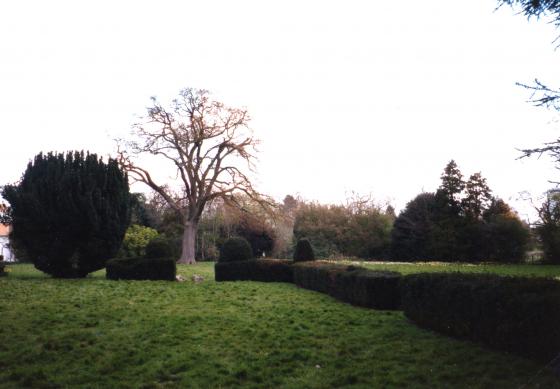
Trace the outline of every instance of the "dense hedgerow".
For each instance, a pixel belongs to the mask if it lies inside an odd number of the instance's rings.
[[[315,260],[315,257],[313,249],[308,239],[303,238],[299,239],[296,245],[293,258],[294,262],[311,261]]]
[[[405,315],[420,326],[461,338],[477,341],[501,350],[513,352],[542,361],[547,361],[557,356],[560,351],[560,282],[551,279],[539,278],[507,277],[486,274],[436,273],[421,273],[403,277],[401,285],[401,298]]]
[[[293,277],[292,261],[286,260],[246,260],[248,261],[226,262],[215,263],[215,277],[216,281],[235,281],[246,280],[266,282],[284,282],[293,283]]]
[[[376,271],[358,267],[316,262],[318,263],[303,263],[294,265],[294,283],[298,286],[328,294],[343,301],[356,305],[378,309],[398,309],[400,304],[399,283],[401,277],[400,273],[387,271]]]
[[[253,253],[251,247],[249,243],[246,239],[239,237],[233,237],[235,238],[230,238],[224,242],[220,254],[219,262],[228,262],[241,261],[248,260],[253,258]]]
[[[176,262],[171,258],[145,258],[137,257],[135,258],[125,258],[113,259],[107,262],[106,271],[106,278],[113,280],[123,279],[132,280],[163,280],[174,281],[176,276]]]

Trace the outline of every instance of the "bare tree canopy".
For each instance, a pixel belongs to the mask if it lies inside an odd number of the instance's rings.
[[[236,193],[242,193],[253,199],[262,201],[263,197],[253,187],[249,175],[254,169],[256,147],[258,143],[248,125],[250,120],[246,109],[232,108],[212,99],[208,91],[188,88],[181,91],[169,108],[165,107],[154,98],[143,120],[133,126],[133,140],[119,143],[118,155],[120,164],[132,180],[145,183],[161,196],[178,215],[184,227],[182,251],[179,263],[195,263],[195,239],[198,223],[206,204],[219,197],[228,202],[235,201]],[[139,166],[134,157],[143,154],[151,154],[167,160],[175,167],[182,189],[179,193],[171,191],[167,185],[159,183],[147,169]]]
[[[532,18],[551,17],[551,21],[556,27],[560,28],[560,0],[498,0],[499,6],[508,5],[514,8],[521,7],[521,13],[528,18]],[[560,89],[550,87],[535,78],[533,85],[519,83],[517,84],[529,90],[531,93],[530,101],[537,106],[556,110],[560,112]],[[540,147],[524,149],[521,149],[522,155],[520,158],[529,157],[535,155],[540,156],[544,154],[550,155],[556,163],[558,168],[560,168],[560,137],[554,141],[546,143]],[[558,42],[560,36],[555,39]]]
[[[560,0],[499,0],[499,6],[505,5],[509,5],[513,7],[520,6],[523,14],[530,18],[530,17],[534,17],[539,18],[543,16],[550,15],[552,16],[555,24],[560,25]]]

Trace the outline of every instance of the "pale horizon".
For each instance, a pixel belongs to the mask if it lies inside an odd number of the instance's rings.
[[[524,190],[536,198],[551,186],[557,175],[553,162],[547,157],[518,160],[520,148],[535,147],[558,138],[558,114],[529,104],[530,93],[515,83],[530,83],[534,78],[558,86],[557,70],[560,66],[560,55],[553,42],[559,32],[544,21],[529,20],[505,6],[495,12],[496,1],[450,3],[442,0],[426,4],[385,4],[374,7],[369,2],[287,2],[268,4],[254,1],[230,2],[163,2],[156,7],[148,2],[113,3],[35,2],[6,4],[0,19],[0,32],[4,38],[0,43],[0,131],[2,141],[0,185],[18,181],[29,160],[42,151],[88,150],[101,155],[114,155],[114,138],[126,136],[137,115],[143,115],[152,95],[166,103],[185,87],[205,88],[227,104],[248,107],[256,137],[261,139],[256,187],[280,201],[288,194],[323,203],[343,203],[350,193],[371,194],[378,202],[390,202],[398,211],[421,191],[435,191],[446,162],[454,158],[465,177],[480,170],[495,194],[510,203],[524,219],[536,217],[527,201],[517,200]],[[171,166],[160,175],[173,176]],[[145,191],[142,187],[133,186],[132,191]]]

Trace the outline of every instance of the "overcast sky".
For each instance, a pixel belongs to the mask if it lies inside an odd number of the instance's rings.
[[[287,194],[299,194],[308,200],[341,203],[351,191],[372,195],[380,201],[391,201],[399,210],[420,191],[433,191],[439,184],[439,177],[446,163],[453,157],[466,176],[480,170],[495,193],[513,204],[523,218],[530,212],[528,204],[516,200],[523,190],[537,196],[550,186],[546,180],[559,178],[549,159],[518,161],[516,148],[535,146],[558,137],[557,114],[528,105],[529,94],[514,83],[529,83],[535,78],[554,85],[559,85],[560,54],[552,42],[559,32],[543,21],[529,21],[505,7],[495,12],[495,0],[387,1],[227,1],[91,1],[14,1],[2,3],[0,19],[0,185],[18,180],[29,160],[40,151],[85,149],[105,155],[114,152],[113,139],[127,134],[136,115],[144,114],[150,95],[167,102],[183,87],[205,88],[228,104],[248,107],[256,136],[261,139],[258,188],[280,200]]]

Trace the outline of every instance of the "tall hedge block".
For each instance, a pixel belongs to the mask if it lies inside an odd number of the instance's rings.
[[[225,262],[220,262],[215,264],[215,281],[242,281],[246,280],[266,282],[284,282],[293,283],[293,275],[292,262],[287,260],[247,260],[249,261]]]
[[[406,316],[420,326],[460,338],[480,342],[497,349],[512,352],[545,362],[550,360],[560,353],[560,282],[552,279],[538,278],[508,277],[484,274],[443,273],[444,274],[424,273],[404,276],[401,286],[402,305]]]
[[[176,273],[176,264],[174,260],[170,258],[141,258],[127,258],[113,259],[107,262],[106,271],[106,279],[117,280],[121,279],[126,280],[160,280],[175,281]]]
[[[398,309],[400,305],[400,295],[399,284],[401,277],[400,273],[395,272],[370,270],[359,267],[319,262],[303,263],[294,265],[294,283],[301,287],[330,295],[338,299],[355,305],[378,309]]]

